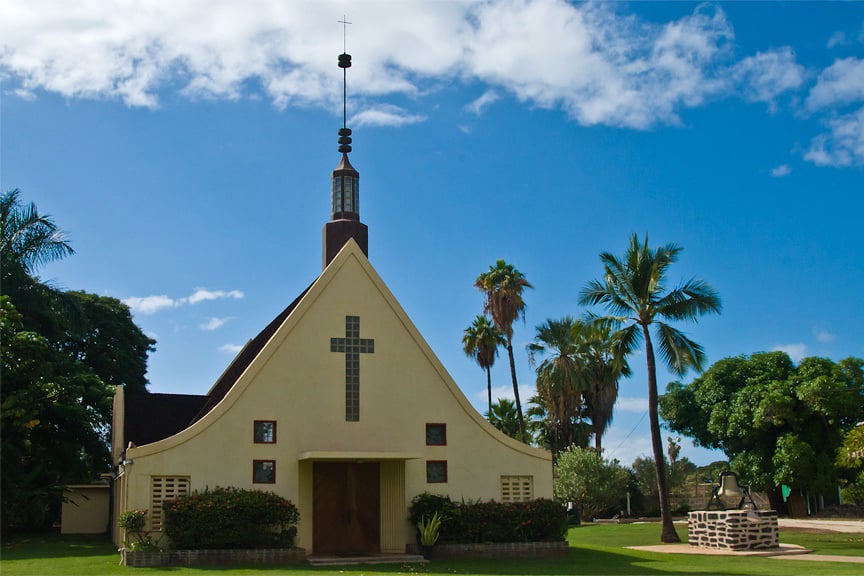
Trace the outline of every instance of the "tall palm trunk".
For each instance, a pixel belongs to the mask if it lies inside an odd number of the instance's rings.
[[[487,389],[488,405],[488,409],[487,413],[491,413],[492,405],[491,382],[491,366],[486,365],[487,379]]]
[[[655,463],[657,484],[662,526],[661,533],[661,541],[667,543],[680,542],[680,538],[674,528],[669,503],[669,491],[666,473],[666,468],[659,423],[656,367],[653,347],[647,326],[641,325],[645,342],[648,378],[648,394],[650,433]]]
[[[521,440],[524,442],[526,436],[525,431],[525,427],[520,397],[518,388],[514,357],[513,352],[511,338],[507,337],[507,346],[513,386],[519,426]]]

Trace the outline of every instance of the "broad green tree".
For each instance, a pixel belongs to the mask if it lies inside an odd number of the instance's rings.
[[[632,354],[644,343],[648,378],[648,408],[652,447],[657,470],[658,493],[662,522],[661,542],[680,542],[673,524],[668,499],[669,494],[658,412],[657,372],[652,327],[663,363],[676,374],[683,374],[692,368],[700,371],[706,359],[702,347],[667,322],[672,321],[696,321],[701,314],[719,313],[721,309],[720,298],[711,286],[703,281],[694,279],[688,280],[667,291],[667,275],[672,264],[676,262],[683,248],[671,243],[654,249],[649,247],[647,234],[643,242],[634,233],[622,258],[604,251],[600,256],[604,269],[603,279],[590,281],[580,292],[580,302],[585,305],[601,305],[611,313],[605,320],[623,325],[618,333],[619,344],[624,355]]]
[[[7,296],[0,296],[0,368],[4,383],[0,391],[0,430],[2,463],[1,488],[3,528],[34,529],[49,526],[57,517],[63,485],[91,482],[100,472],[110,472],[108,445],[113,387],[107,386],[88,366],[59,350],[39,334],[23,330],[20,316]]]
[[[480,367],[486,372],[487,380],[487,410],[491,411],[492,403],[491,369],[498,354],[499,347],[506,345],[506,340],[503,335],[485,315],[477,315],[471,326],[465,329],[462,340],[463,350],[468,356],[475,360]]]
[[[488,271],[479,275],[473,285],[484,294],[484,311],[491,316],[495,326],[505,335],[518,420],[520,435],[526,438],[526,431],[518,386],[512,343],[513,331],[513,325],[517,319],[524,319],[526,305],[523,298],[523,291],[533,287],[521,272],[503,259],[499,259]]]
[[[67,299],[75,311],[75,321],[62,333],[52,337],[60,348],[76,359],[84,363],[108,385],[116,386],[123,385],[127,391],[145,393],[148,382],[146,377],[148,354],[154,350],[156,342],[148,336],[135,324],[128,306],[116,298],[79,291],[65,292]]]
[[[782,509],[781,484],[804,489],[812,493],[833,494],[843,472],[836,469],[836,458],[845,436],[864,415],[864,379],[861,371],[864,361],[857,358],[847,358],[836,363],[826,358],[805,358],[796,367],[785,352],[770,352],[722,359],[689,384],[671,382],[660,402],[662,414],[672,430],[693,438],[698,445],[722,450],[730,460],[731,466],[745,481],[756,489],[767,491],[772,507]]]
[[[590,520],[602,513],[616,508],[626,496],[630,479],[630,475],[626,468],[622,467],[617,460],[608,460],[595,450],[572,446],[559,454],[555,466],[554,495],[555,499],[565,503],[571,502],[577,507],[583,520]]]

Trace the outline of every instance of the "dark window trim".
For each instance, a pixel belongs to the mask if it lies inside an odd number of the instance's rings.
[[[253,429],[253,443],[258,444],[275,444],[277,441],[277,422],[274,420],[254,420]],[[273,442],[260,441],[256,439],[256,429],[258,424],[263,424],[266,423],[273,423]]]
[[[426,465],[426,479],[427,483],[447,483],[449,479],[448,472],[448,466],[446,460],[427,460]],[[444,472],[444,480],[430,480],[429,475],[429,464],[443,464]]]
[[[276,484],[276,460],[253,460],[252,471],[252,484]],[[256,481],[255,477],[255,473],[256,465],[260,463],[268,463],[268,462],[273,464],[273,477],[272,481]]]
[[[447,446],[447,423],[426,423],[426,446]],[[429,428],[432,427],[443,427],[443,442],[439,444],[430,444],[428,436]]]

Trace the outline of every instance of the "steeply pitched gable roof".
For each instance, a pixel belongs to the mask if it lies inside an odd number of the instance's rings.
[[[152,443],[175,434],[188,427],[191,420],[198,412],[208,399],[206,395],[194,395],[130,392],[125,393],[125,411],[123,445],[129,442],[139,445]]]

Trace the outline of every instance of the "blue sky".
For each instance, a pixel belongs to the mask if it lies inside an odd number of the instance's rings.
[[[348,15],[347,45],[355,63],[349,74],[349,126],[354,129],[353,165],[361,172],[361,218],[370,228],[370,260],[474,405],[485,410],[485,374],[461,352],[460,338],[483,303],[472,281],[499,257],[516,265],[536,287],[527,294],[527,322],[516,327],[517,367],[526,398],[534,382],[524,349],[543,320],[582,313],[576,295],[585,282],[600,275],[599,252],[623,253],[630,233],[648,234],[651,244],[678,243],[685,248],[672,280],[697,276],[711,283],[723,297],[724,313],[681,328],[706,347],[710,360],[780,348],[793,356],[864,357],[862,197],[864,190],[864,3],[649,3],[575,4],[552,0],[485,2],[128,2],[9,1],[0,4],[0,187],[19,189],[68,231],[77,255],[41,270],[56,285],[118,297],[133,306],[137,324],[159,341],[148,372],[152,391],[204,394],[236,352],[321,272],[321,228],[329,216],[329,175],[338,162],[336,133],[341,124],[341,18]],[[604,445],[625,464],[649,452],[644,357],[638,355],[633,377],[621,382],[619,406]],[[492,370],[498,396],[512,395],[505,357]],[[720,456],[685,443],[684,454],[701,465]]]

